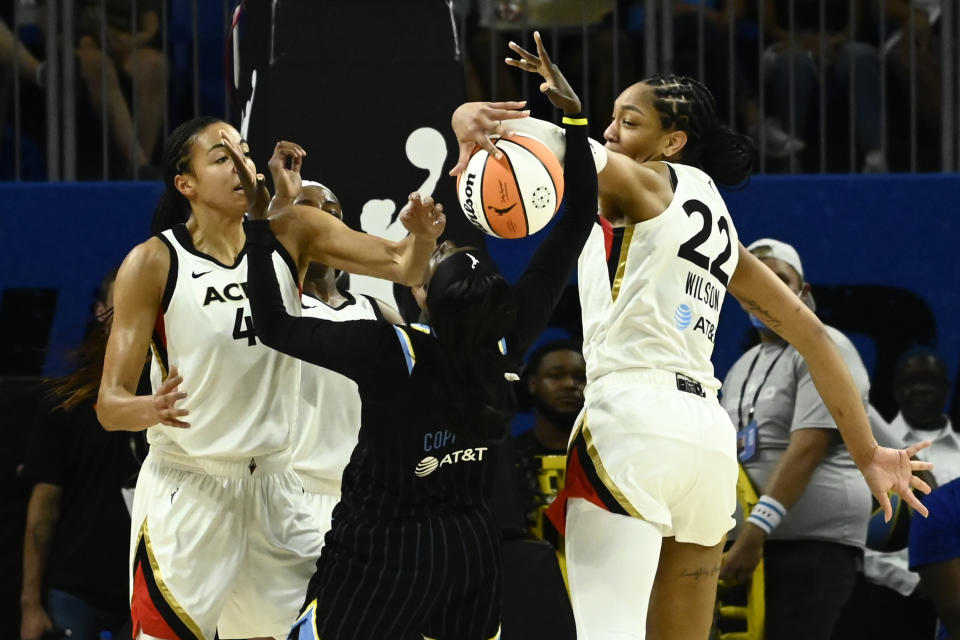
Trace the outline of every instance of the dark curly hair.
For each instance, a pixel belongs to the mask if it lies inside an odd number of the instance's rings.
[[[726,186],[741,186],[748,180],[756,155],[756,149],[751,139],[730,129],[721,122],[716,113],[715,99],[707,87],[691,77],[674,75],[658,75],[642,81],[653,89],[653,103],[661,118],[663,129],[684,131],[687,136],[687,141],[681,152],[681,162],[701,169],[719,184]]]

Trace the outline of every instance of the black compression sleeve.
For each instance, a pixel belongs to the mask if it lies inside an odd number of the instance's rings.
[[[514,293],[518,308],[517,335],[519,353],[524,353],[545,328],[573,272],[579,255],[596,221],[598,206],[598,183],[596,170],[587,136],[587,126],[583,124],[565,124],[566,136],[566,150],[564,174],[565,190],[565,208],[564,213],[535,252],[528,266],[514,287]]]
[[[268,220],[243,222],[247,238],[248,290],[256,336],[267,346],[286,354],[322,367],[330,369],[361,383],[391,360],[399,367],[402,360],[399,347],[392,328],[389,324],[372,320],[359,320],[339,322],[314,318],[291,316],[284,306],[271,255],[278,242],[270,229]]]

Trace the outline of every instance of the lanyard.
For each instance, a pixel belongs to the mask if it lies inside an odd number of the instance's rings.
[[[777,362],[785,351],[788,345],[784,345],[770,364],[754,395],[750,409],[748,413],[748,422],[753,419],[754,409],[762,389]],[[741,388],[740,398],[738,404],[738,412],[739,428],[742,430],[744,426],[743,421],[743,402],[745,394],[746,385],[750,379],[762,351],[762,347],[760,347],[750,366]]]

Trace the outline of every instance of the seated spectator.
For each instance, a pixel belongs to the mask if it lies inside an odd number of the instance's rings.
[[[132,177],[135,171],[142,180],[158,177],[150,162],[162,125],[165,99],[163,88],[166,66],[160,51],[139,44],[152,32],[150,43],[159,37],[159,20],[156,11],[148,8],[141,12],[141,23],[146,29],[133,36],[115,28],[111,31],[114,45],[112,50],[117,62],[99,47],[99,12],[93,24],[89,6],[78,21],[76,55],[78,77],[77,94],[79,103],[89,108],[91,116],[98,124],[105,108],[108,132],[112,148],[119,157],[120,169],[124,177]],[[16,52],[19,73],[26,82],[44,89],[47,81],[46,65],[21,43],[4,22],[0,21],[0,104],[0,116],[4,116],[12,89],[13,56]],[[124,91],[124,83],[136,85],[138,110],[136,128]],[[118,66],[125,70],[122,80],[117,71]],[[125,1],[126,13],[129,20],[129,1]],[[119,15],[117,7],[107,15]],[[38,20],[39,27],[45,27],[45,20]],[[137,75],[136,83],[132,83],[132,75]],[[138,6],[148,5],[144,0]]]
[[[813,383],[807,364],[800,353],[751,315],[761,341],[734,364],[723,383],[722,405],[738,428],[738,457],[761,498],[751,514],[730,536],[736,540],[725,556],[720,576],[723,581],[748,582],[762,558],[765,569],[766,637],[778,640],[829,640],[835,621],[852,590],[861,563],[871,502],[871,493],[842,443],[837,427]],[[792,246],[769,238],[753,242],[748,249],[776,274],[802,300],[812,307],[812,300],[799,255]],[[847,366],[866,406],[869,387],[868,375],[853,344],[839,330],[825,327]]]
[[[851,23],[848,3],[817,0],[760,0],[765,2],[765,30],[773,43],[764,54],[764,81],[770,88],[776,114],[784,128],[801,139],[813,130],[817,112],[814,100],[817,91],[826,91],[828,99],[846,103],[851,90],[857,94],[853,117],[856,147],[862,158],[862,171],[867,172],[887,172],[887,161],[882,148],[880,59],[875,48],[854,38],[857,25]],[[795,26],[791,49],[788,15],[790,3],[794,5]],[[826,86],[818,87],[820,64],[826,65]],[[825,10],[825,33],[820,33],[820,6]],[[791,105],[790,82],[791,67],[793,67],[794,91]],[[794,124],[790,122],[791,107],[795,115]]]
[[[54,385],[56,407],[40,419],[24,463],[23,476],[34,483],[28,507],[23,566],[21,640],[39,640],[46,630],[70,630],[73,640],[98,640],[102,631],[116,632],[129,622],[128,582],[130,517],[122,489],[131,484],[145,451],[141,449],[142,434],[105,431],[99,424],[94,409],[105,346],[105,336],[112,314],[113,273],[105,281],[95,310],[100,324],[92,330],[80,351],[81,365],[75,373]]]
[[[913,82],[916,89],[917,126],[933,135],[941,135],[941,58],[940,39],[935,27],[940,15],[940,0],[887,0],[881,5],[885,10],[886,27],[885,32],[889,36],[883,46],[883,52],[896,80],[896,91],[901,100],[908,100]],[[913,36],[913,63],[911,66],[911,32]],[[878,8],[872,3],[867,4],[872,10]]]
[[[930,597],[940,619],[940,626],[936,640],[960,640],[960,477],[934,490],[923,501],[930,513],[928,518],[913,518],[909,539],[909,557],[910,569],[919,573],[922,588]]]
[[[761,119],[753,76],[745,71],[745,61],[741,55],[731,62],[729,48],[729,22],[743,20],[745,0],[705,0],[703,27],[704,65],[703,72],[705,84],[713,90],[717,104],[717,111],[723,121],[730,121],[729,107],[731,91],[736,97],[734,116],[739,117],[739,126],[759,145],[763,142],[762,152],[770,158],[786,158],[799,153],[805,147],[804,142],[786,132],[777,118],[772,116]],[[700,22],[699,0],[674,0],[674,33],[675,53],[674,64],[676,72],[695,77],[700,75],[700,53],[697,47],[688,45],[699,42]]]
[[[535,419],[534,426],[514,439],[513,446],[522,504],[529,527],[536,522],[538,507],[547,504],[547,498],[541,490],[538,479],[541,466],[538,457],[548,455],[566,455],[570,433],[583,406],[586,381],[585,361],[579,344],[571,340],[554,340],[543,345],[532,353],[525,368],[522,381],[531,401]]]
[[[7,122],[7,116],[13,97],[13,73],[15,66],[22,82],[42,88],[44,80],[43,73],[43,66],[37,58],[21,43],[4,22],[0,18],[0,149],[4,143],[4,132]]]
[[[79,13],[76,30],[77,48],[81,63],[81,71],[91,88],[99,86],[91,74],[99,73],[105,54],[112,64],[106,74],[116,76],[117,69],[123,73],[122,79],[137,94],[132,98],[137,106],[136,121],[136,138],[142,155],[139,164],[149,164],[161,135],[166,97],[164,87],[167,64],[161,49],[161,33],[159,0],[137,0],[137,19],[135,24],[131,18],[131,0],[79,0],[77,9]],[[107,43],[101,42],[101,4],[106,18]],[[112,94],[114,79],[109,79],[107,88],[111,101],[118,98]],[[130,140],[117,136],[118,145],[134,143]],[[118,101],[114,109],[122,110]]]

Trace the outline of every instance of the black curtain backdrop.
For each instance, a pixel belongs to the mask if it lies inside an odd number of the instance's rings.
[[[466,99],[464,75],[455,25],[449,5],[442,0],[276,0],[247,0],[240,32],[240,68],[237,98],[257,166],[266,173],[266,165],[277,139],[298,141],[307,151],[302,177],[322,182],[336,193],[343,204],[346,222],[353,228],[396,239],[406,235],[396,218],[409,193],[417,189],[443,203],[448,216],[446,238],[483,247],[483,236],[465,220],[456,198],[455,181],[446,174],[456,161],[457,147],[449,124],[452,111]],[[358,277],[353,285],[365,288]]]

